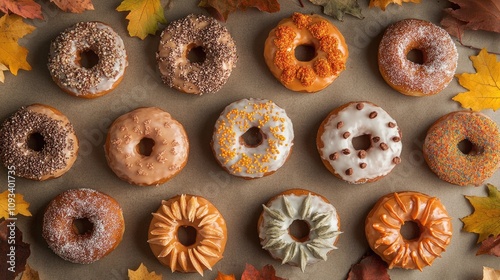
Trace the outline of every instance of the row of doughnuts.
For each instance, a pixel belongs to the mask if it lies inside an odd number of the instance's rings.
[[[446,248],[450,242],[452,234],[451,218],[438,198],[415,192],[401,192],[389,194],[380,198],[366,218],[365,223],[365,234],[371,248],[387,262],[390,268],[397,267],[422,270],[425,266],[429,266]],[[303,189],[291,189],[277,195],[261,206],[263,210],[258,220],[257,228],[262,248],[268,251],[272,257],[286,264],[297,266],[304,272],[307,266],[320,261],[326,261],[329,253],[335,249],[340,235],[340,218],[335,207],[322,195]],[[152,252],[161,264],[170,267],[172,272],[196,272],[203,276],[204,270],[210,269],[222,259],[227,240],[227,225],[222,215],[214,205],[204,198],[196,195],[182,194],[162,201],[160,207],[153,213],[148,232],[148,242]],[[62,258],[75,263],[87,264],[97,261],[112,252],[121,242],[125,228],[125,224],[121,207],[116,200],[105,194],[91,189],[69,189],[58,195],[48,204],[43,216],[42,234],[50,249]],[[404,223],[409,221],[416,222],[420,228],[417,238],[407,239],[399,232]],[[290,229],[295,221],[302,221],[305,225],[304,234],[300,235]],[[191,237],[181,239],[179,231],[190,227],[194,231]],[[89,225],[87,229],[79,229],[75,226],[76,220],[88,220]]]
[[[397,122],[383,109],[370,102],[350,102],[333,110],[323,121],[318,130],[316,143],[319,154],[326,168],[337,177],[349,183],[358,184],[376,181],[390,173],[393,168],[401,162],[402,134]],[[229,174],[248,179],[258,178],[272,174],[286,162],[292,152],[294,133],[292,121],[283,109],[270,100],[258,99],[243,99],[230,104],[223,110],[215,124],[211,142],[213,153],[217,161]],[[189,140],[183,126],[168,113],[156,107],[136,109],[117,118],[109,128],[105,144],[105,154],[109,166],[118,177],[132,184],[146,186],[163,184],[181,171],[187,163],[189,152]],[[70,169],[76,159],[78,151],[78,140],[72,125],[59,110],[45,105],[35,104],[20,109],[4,121],[0,129],[0,159],[4,166],[16,166],[16,175],[35,180],[44,180],[61,176]],[[456,185],[480,185],[496,171],[500,164],[500,130],[496,123],[484,114],[459,110],[442,117],[429,128],[423,147],[424,156],[430,168],[443,180]],[[354,147],[354,139],[362,136],[370,138],[367,149]],[[458,144],[466,139],[472,143],[472,151],[462,153]]]

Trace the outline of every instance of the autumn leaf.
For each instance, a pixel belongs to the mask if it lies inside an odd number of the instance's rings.
[[[0,11],[8,14],[10,10],[10,12],[18,15],[24,18],[35,19],[35,18],[39,19],[43,19],[43,17],[40,5],[32,0],[0,0]]]
[[[478,243],[483,241],[491,235],[496,236],[500,234],[500,191],[498,191],[494,185],[487,184],[489,194],[488,197],[465,196],[473,206],[474,210],[473,214],[463,218],[461,220],[464,224],[463,228],[465,231],[479,234]]]
[[[8,69],[4,64],[0,63],[0,82],[3,83],[4,83],[5,79],[4,73],[3,72],[8,70]]]
[[[359,263],[354,264],[349,272],[347,280],[390,280],[387,270],[388,265],[377,255],[370,251],[369,253],[365,254],[362,258]]]
[[[217,276],[215,280],[236,280],[236,279],[234,275],[235,274],[228,275],[224,274],[219,271]]]
[[[420,3],[420,0],[370,0],[369,7],[378,7],[384,11],[389,4],[397,4],[401,6],[403,2],[407,2]]]
[[[271,265],[267,265],[263,267],[262,271],[257,270],[255,267],[249,264],[246,264],[246,267],[242,275],[241,280],[286,280],[285,278],[277,277],[275,274],[275,270],[273,266]]]
[[[125,0],[115,9],[121,12],[126,11],[130,11],[126,18],[129,22],[127,29],[130,36],[138,37],[142,40],[144,40],[148,34],[154,35],[157,32],[159,23],[164,24],[167,22],[164,16],[164,10],[159,0]]]
[[[26,216],[30,216],[32,215],[28,209],[30,204],[24,200],[23,194],[15,193],[15,197],[7,190],[0,194],[0,218],[4,218],[6,219],[15,215],[20,214]],[[9,206],[12,202],[12,200],[16,201],[13,203],[14,209],[11,210]]]
[[[20,16],[6,14],[0,18],[0,64],[2,64],[9,67],[11,73],[15,74],[16,76],[19,69],[27,70],[31,70],[31,67],[26,60],[28,52],[26,48],[19,46],[17,40],[32,32],[36,28],[23,22]]]
[[[482,49],[478,56],[470,56],[477,73],[469,73],[457,74],[458,81],[461,85],[469,90],[468,92],[460,93],[452,99],[460,103],[463,108],[469,108],[476,112],[485,109],[493,109],[494,111],[500,108],[500,63],[496,61],[496,56],[488,53],[486,49]]]
[[[153,271],[154,272],[149,272],[146,266],[142,263],[141,263],[137,270],[134,271],[129,269],[128,274],[129,280],[162,280],[162,274],[158,275]]]
[[[488,267],[483,267],[483,279],[481,280],[496,280],[500,279],[500,270],[496,270],[492,268]]]
[[[77,13],[81,13],[87,10],[94,10],[94,6],[93,5],[92,0],[77,0],[79,1],[71,0],[49,0],[53,3],[64,12]]]
[[[476,254],[476,255],[480,255],[487,254],[495,256],[500,257],[500,235],[495,236],[491,236],[483,241],[481,245]]]
[[[2,252],[0,255],[0,271],[2,271],[2,279],[9,280],[17,279],[16,278],[17,275],[25,270],[26,266],[26,262],[29,257],[31,252],[29,244],[22,241],[22,233],[13,221],[3,220],[5,221],[0,222],[0,252]],[[12,247],[14,247],[15,257],[15,263],[10,263],[10,258],[7,254],[11,254]],[[8,240],[12,233],[12,231],[14,235],[15,245],[10,244]],[[14,272],[7,269],[12,266],[14,267]]]
[[[358,0],[310,0],[312,4],[323,6],[323,13],[327,15],[331,16],[341,21],[343,20],[343,14],[349,14],[356,17],[360,19],[364,18],[361,12],[361,9],[357,1]]]
[[[280,5],[278,0],[201,0],[198,5],[199,6],[205,8],[213,16],[217,19],[221,21],[227,21],[229,14],[238,10],[245,10],[248,8],[256,8],[261,11],[272,13],[280,11]]]
[[[30,267],[29,264],[26,264],[26,266],[25,271],[24,271],[20,280],[40,280],[39,274],[38,271],[35,270]]]

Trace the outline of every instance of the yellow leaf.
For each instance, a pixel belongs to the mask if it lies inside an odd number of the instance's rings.
[[[494,111],[500,108],[500,63],[496,61],[496,56],[488,53],[486,49],[482,49],[478,56],[471,56],[470,58],[477,73],[472,74],[468,73],[458,74],[456,76],[460,84],[461,85],[469,90],[468,92],[460,93],[453,98],[453,100],[460,102],[463,108],[469,108],[476,112],[485,109],[493,109]]]
[[[30,204],[24,200],[24,195],[17,193],[11,193],[7,190],[0,194],[0,218],[4,218],[6,219],[10,216],[14,216],[20,214],[26,216],[32,216],[28,209]]]
[[[40,280],[39,273],[35,270],[31,268],[28,264],[26,264],[25,269],[20,280]]]
[[[138,37],[142,40],[144,40],[148,34],[154,35],[158,29],[158,23],[166,24],[166,20],[164,16],[164,10],[159,0],[125,0],[115,9],[118,11],[130,11],[126,18],[129,22],[127,29],[130,36]]]
[[[22,18],[16,15],[10,15],[6,14],[0,18],[0,63],[10,68],[10,72],[17,76],[18,69],[31,70],[31,67],[26,60],[28,52],[26,48],[19,46],[17,40],[32,32],[36,28],[23,22]]]
[[[420,3],[420,0],[370,0],[369,7],[378,7],[384,11],[388,5],[392,3],[397,4],[401,6],[403,2],[407,2]]]
[[[235,276],[234,275],[234,274],[227,275],[227,274],[222,273],[219,271],[217,276],[215,280],[236,280]]]
[[[478,243],[483,241],[491,235],[496,236],[500,234],[500,193],[494,185],[487,184],[489,194],[488,197],[464,196],[467,198],[474,208],[473,214],[463,218],[461,220],[464,224],[463,228],[465,231],[479,234]]]
[[[8,69],[4,64],[0,63],[0,82],[3,83],[4,83],[5,79],[4,73],[3,72],[8,70]]]
[[[154,272],[149,272],[146,266],[142,263],[141,263],[137,270],[134,271],[129,269],[128,274],[129,280],[162,280],[162,274],[158,275]]]
[[[500,270],[496,270],[492,268],[488,267],[483,267],[483,279],[481,280],[496,280],[500,279]]]

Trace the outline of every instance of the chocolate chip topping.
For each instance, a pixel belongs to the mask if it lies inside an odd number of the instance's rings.
[[[392,122],[388,122],[388,127],[393,128],[397,125],[396,124]]]
[[[385,143],[381,143],[380,146],[381,149],[385,151],[386,150],[388,149],[388,145]]]
[[[364,159],[366,157],[367,153],[365,150],[361,150],[358,152],[358,156],[360,159]]]
[[[22,107],[4,122],[0,130],[0,159],[5,166],[15,166],[17,176],[38,180],[47,175],[51,175],[66,167],[67,161],[73,154],[68,154],[68,150],[74,153],[77,144],[70,137],[74,132],[73,126],[69,123],[65,124],[62,121],[49,118],[47,115],[34,112],[25,107]],[[30,134],[38,133],[42,136],[45,143],[42,150],[38,151],[31,150],[28,146],[28,141]]]
[[[331,160],[335,160],[338,159],[339,156],[338,153],[335,152],[335,153],[329,155],[329,159]]]
[[[350,134],[351,136],[350,132],[344,132],[343,135],[344,140],[345,139],[349,138]]]
[[[364,163],[360,163],[360,165],[359,165],[361,169],[363,169],[367,167],[367,164],[363,162]]]
[[[344,123],[341,121],[340,120],[337,124],[337,129],[339,129],[343,127]]]
[[[375,144],[376,143],[380,141],[380,137],[376,136],[377,137],[373,137],[372,140]]]
[[[394,157],[392,161],[393,161],[394,164],[398,164],[401,163],[401,158],[399,157]]]
[[[374,111],[369,114],[369,118],[372,119],[376,118],[378,114],[376,114],[378,113]]]
[[[343,149],[342,152],[344,155],[349,155],[350,154],[350,150],[346,148],[347,149]]]
[[[401,141],[401,138],[396,136],[391,139],[395,142],[397,142]]]
[[[358,110],[362,110],[364,108],[364,104],[363,103],[359,103],[356,105],[356,109]]]
[[[345,173],[345,174],[350,176],[351,175],[353,174],[353,170],[354,169],[350,168],[346,170]]]

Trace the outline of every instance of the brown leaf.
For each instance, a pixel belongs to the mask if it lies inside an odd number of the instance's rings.
[[[496,270],[492,268],[483,266],[483,279],[481,280],[496,280],[500,279],[500,270]]]
[[[92,0],[49,0],[52,2],[63,11],[65,12],[76,13],[81,13],[87,10],[94,10],[94,7],[92,3]]]
[[[6,272],[4,280],[9,280],[14,279],[17,275],[25,270],[27,260],[30,255],[30,245],[26,243],[22,242],[22,232],[17,227],[14,221],[3,220],[0,224],[0,271]]]
[[[205,8],[209,13],[217,19],[221,21],[226,21],[230,13],[234,12],[237,10],[246,10],[246,8],[256,8],[262,11],[273,13],[274,12],[278,12],[280,9],[280,5],[277,0],[201,0],[198,6]]]
[[[348,280],[390,280],[390,277],[387,272],[387,264],[377,255],[370,251],[369,253],[365,254],[362,258],[359,263],[353,265],[348,275]]]
[[[35,270],[30,267],[28,263],[26,266],[26,267],[25,271],[24,271],[20,280],[40,280],[40,279],[38,271]]]
[[[484,0],[480,1],[474,0],[448,0],[458,6],[458,8],[448,8],[444,10],[445,15],[441,23],[444,29],[448,31],[451,35],[460,39],[462,37],[464,30],[482,30],[500,33],[500,2],[497,0]]]
[[[40,5],[32,0],[0,0],[0,10],[6,14],[10,12],[18,15],[24,18],[34,19],[36,18],[43,19],[43,17]]]
[[[255,267],[249,264],[246,264],[246,266],[245,270],[242,275],[241,280],[286,280],[285,278],[277,277],[275,274],[275,270],[273,266],[271,265],[267,265],[263,267],[262,271],[257,270]]]
[[[500,235],[496,236],[491,236],[483,241],[481,245],[476,254],[477,255],[487,254],[495,256],[500,257]]]

